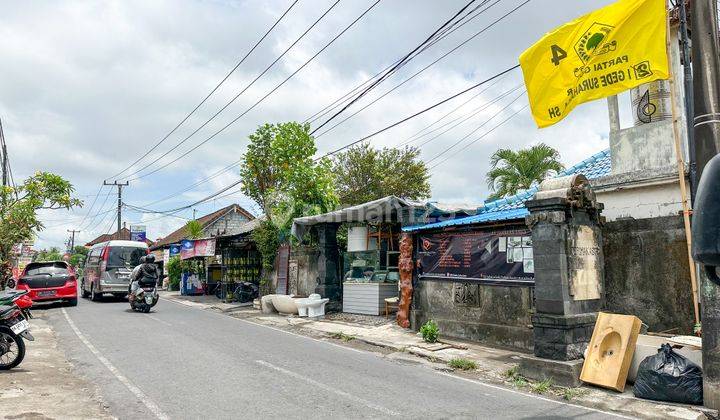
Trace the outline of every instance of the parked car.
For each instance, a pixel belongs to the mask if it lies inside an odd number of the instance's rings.
[[[103,294],[112,294],[118,297],[125,297],[128,291],[129,277],[133,268],[140,264],[140,258],[148,254],[149,250],[147,244],[142,242],[121,240],[112,240],[94,245],[86,258],[80,287],[83,298],[89,297],[95,301],[100,300]]]
[[[27,290],[29,298],[36,302],[43,301],[53,301],[62,300],[73,306],[77,306],[77,289],[76,274],[73,267],[64,261],[50,261],[46,262],[32,262],[27,265],[18,279],[15,288],[18,290]]]

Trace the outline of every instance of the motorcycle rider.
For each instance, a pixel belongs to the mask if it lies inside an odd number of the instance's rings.
[[[154,286],[157,282],[157,276],[158,278],[157,269],[155,263],[155,258],[153,254],[146,255],[140,259],[141,264],[135,267],[132,272],[130,278],[129,295],[133,295],[140,285],[140,280],[146,280],[143,282],[149,284],[151,281]]]

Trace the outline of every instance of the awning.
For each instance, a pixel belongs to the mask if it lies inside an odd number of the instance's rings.
[[[358,205],[327,213],[313,216],[308,216],[294,219],[291,231],[292,235],[298,238],[302,238],[306,231],[307,227],[327,223],[334,223],[357,222],[367,223],[378,222],[400,222],[402,218],[402,212],[406,210],[411,224],[415,217],[414,210],[419,209],[424,213],[425,209],[425,204],[392,196],[388,196],[383,198]]]

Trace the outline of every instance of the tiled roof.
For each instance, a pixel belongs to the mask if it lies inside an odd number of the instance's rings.
[[[122,228],[121,230],[111,234],[105,234],[101,235],[89,242],[85,244],[86,247],[90,247],[100,243],[112,240],[131,240],[131,234],[128,228]],[[149,246],[154,242],[146,239],[145,241]]]
[[[535,195],[537,191],[537,185],[527,190],[512,196],[489,202],[479,209],[476,215],[428,224],[403,227],[402,231],[416,231],[489,222],[524,218],[528,213],[524,203]],[[610,150],[607,149],[592,156],[556,175],[556,177],[560,177],[577,174],[581,174],[590,179],[598,178],[609,174],[611,170]]]
[[[197,219],[205,229],[206,227],[216,220],[229,212],[234,210],[241,213],[243,215],[249,220],[253,220],[254,216],[246,210],[237,204],[232,204]],[[187,233],[184,225],[182,227],[164,237],[153,244],[153,248],[156,248],[175,243],[178,243],[182,240],[187,238]]]

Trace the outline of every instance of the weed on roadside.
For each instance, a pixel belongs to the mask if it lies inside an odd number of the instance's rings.
[[[586,391],[588,390],[578,387],[576,388],[564,388],[562,392],[562,396],[564,400],[570,401],[573,399],[583,395],[588,392]]]
[[[514,366],[514,367],[506,371],[505,375],[511,382],[516,388],[522,388],[528,385],[529,383],[526,378],[519,374],[518,366]]]
[[[459,369],[464,371],[475,370],[477,369],[477,365],[475,361],[470,360],[461,358],[452,358],[448,363],[449,366],[455,369]]]
[[[547,392],[550,388],[552,384],[552,380],[553,379],[549,378],[542,381],[532,384],[531,387],[532,391],[539,394],[543,394]]]
[[[339,339],[345,342],[349,342],[355,339],[356,337],[351,335],[345,334],[345,333],[341,331],[339,332],[334,332],[329,334],[330,337],[335,339]]]

